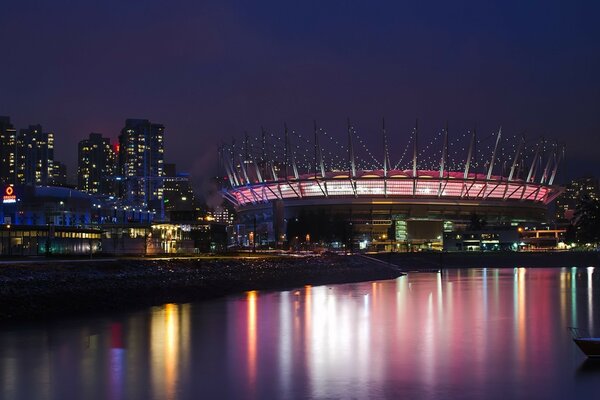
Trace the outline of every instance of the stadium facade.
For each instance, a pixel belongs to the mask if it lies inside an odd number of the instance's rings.
[[[413,130],[397,164],[391,164],[386,131],[382,130],[383,156],[378,161],[349,122],[347,143],[343,149],[338,140],[332,139],[334,150],[325,158],[326,149],[320,143],[328,134],[315,126],[313,141],[285,129],[281,138],[265,132],[253,141],[246,136],[243,145],[238,148],[234,144],[221,147],[221,160],[228,184],[223,190],[223,196],[235,206],[239,218],[238,239],[241,244],[294,244],[319,242],[330,245],[367,249],[390,249],[441,248],[446,233],[477,229],[496,230],[516,229],[520,224],[545,222],[547,205],[564,190],[554,183],[564,150],[543,140],[527,143],[524,138],[504,137],[501,131],[479,140],[475,132],[466,132],[449,144],[448,129],[443,129],[426,145],[420,149],[418,127]]]

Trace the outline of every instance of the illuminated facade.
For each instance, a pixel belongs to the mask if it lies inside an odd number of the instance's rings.
[[[116,194],[115,180],[116,164],[116,155],[109,138],[104,137],[98,133],[90,133],[89,138],[79,142],[78,147],[78,189],[89,193],[113,196]]]
[[[63,187],[68,186],[67,177],[67,168],[65,164],[59,161],[55,160],[53,162],[52,176],[51,181],[51,185],[55,186],[59,186]]]
[[[10,121],[9,117],[0,116],[0,181],[6,184],[16,183],[16,131]]]
[[[163,185],[164,207],[166,213],[170,221],[191,221],[195,220],[196,208],[195,196],[191,187],[190,176],[188,173],[177,173],[175,164],[167,163],[165,166],[165,175],[163,179]]]
[[[334,140],[337,149],[330,153],[330,160],[325,159],[323,146],[318,142],[328,135],[315,128],[313,141],[295,134],[298,143],[313,143],[314,149],[308,149],[292,144],[288,132],[273,139],[277,143],[266,145],[265,135],[252,146],[246,141],[240,150],[233,146],[221,148],[222,163],[229,183],[222,194],[233,204],[245,229],[269,242],[309,242],[313,240],[341,243],[367,249],[377,242],[388,248],[401,244],[421,246],[426,245],[440,248],[445,232],[472,229],[474,217],[489,227],[514,227],[525,222],[540,222],[545,220],[547,207],[563,190],[554,183],[561,156],[561,150],[543,143],[526,148],[524,139],[502,139],[501,131],[484,140],[477,140],[475,133],[462,135],[467,144],[456,141],[450,145],[447,130],[443,130],[431,143],[423,148],[418,147],[418,129],[414,130],[397,164],[391,164],[385,129],[383,133],[384,155],[378,160],[350,124],[347,144],[340,153],[339,140]],[[354,141],[361,145],[363,154],[361,160]],[[488,146],[485,152],[481,149],[486,142]]]
[[[42,125],[30,125],[28,128],[20,130],[16,143],[16,172],[17,176],[16,183],[36,185],[48,185],[52,183],[54,169],[53,165],[54,161],[54,133],[43,132]]]
[[[119,137],[118,170],[118,174],[121,180],[120,187],[121,197],[127,202],[148,207],[153,210],[162,212],[164,164],[164,126],[140,119],[127,119]]]

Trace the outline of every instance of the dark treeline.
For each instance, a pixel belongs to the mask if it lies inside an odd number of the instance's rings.
[[[600,200],[592,198],[589,196],[583,196],[579,201],[577,205],[573,220],[567,230],[567,240],[581,244],[594,243],[600,243]]]

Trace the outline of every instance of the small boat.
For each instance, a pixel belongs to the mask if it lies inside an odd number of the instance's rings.
[[[600,338],[596,338],[592,337],[586,331],[579,328],[569,327],[571,334],[575,343],[586,356],[593,358],[600,358]]]

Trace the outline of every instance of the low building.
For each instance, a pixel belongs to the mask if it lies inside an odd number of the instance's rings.
[[[154,213],[142,208],[124,204],[119,200],[109,196],[98,197],[81,191],[62,187],[19,185],[8,185],[4,189],[0,211],[0,256],[20,256],[62,254],[82,254],[98,253],[118,255],[191,254],[201,252],[224,251],[226,239],[224,225],[209,221],[194,221],[160,222],[154,221]]]
[[[20,185],[8,185],[3,188],[2,202],[0,204],[0,231],[2,235],[2,246],[0,256],[17,256],[60,254],[84,254],[105,252],[102,246],[101,237],[106,225],[126,223],[139,226],[149,225],[153,217],[152,212],[121,205],[109,199],[101,199],[84,192],[63,187]]]
[[[101,230],[97,228],[81,228],[77,227],[48,225],[44,226],[22,225],[14,225],[6,224],[0,226],[0,256],[38,256],[43,255],[47,256],[54,255],[84,255],[98,253],[101,249]]]
[[[565,243],[566,229],[520,229],[520,248],[526,250],[545,250],[566,249],[568,245]]]
[[[490,251],[509,250],[514,251],[518,250],[520,241],[518,229],[511,229],[453,232],[444,233],[443,247],[444,251]]]

